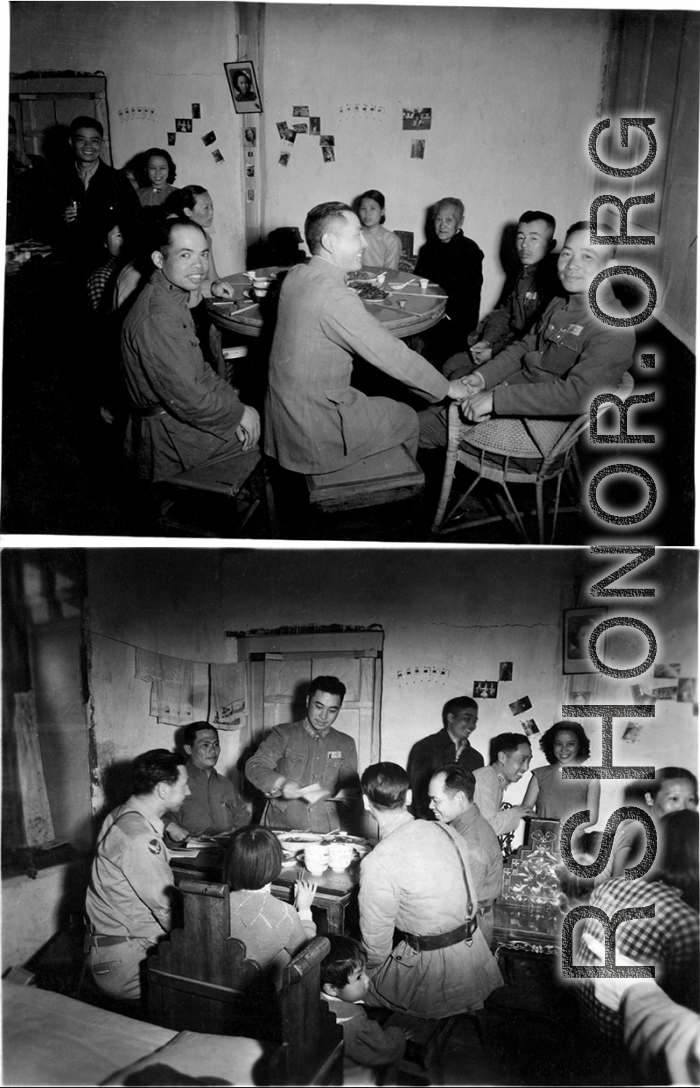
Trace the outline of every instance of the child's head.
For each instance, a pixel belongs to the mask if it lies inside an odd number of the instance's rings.
[[[696,809],[698,804],[698,788],[696,776],[687,769],[678,767],[667,767],[659,770],[653,783],[645,794],[646,803],[652,808],[652,813],[657,819],[671,812],[684,809]]]
[[[569,228],[557,262],[557,268],[560,281],[567,292],[572,295],[587,294],[592,280],[615,259],[616,246],[592,245],[590,241],[590,223],[586,221],[578,221]],[[606,229],[605,224],[598,224]]]
[[[518,223],[516,238],[516,247],[520,261],[524,267],[536,265],[553,249],[556,243],[554,236],[556,224],[554,217],[548,213],[536,210],[530,210],[523,213]]]
[[[329,935],[327,938],[332,946],[321,964],[321,984],[322,992],[347,1002],[353,1002],[361,1000],[367,992],[368,980],[366,973],[367,955],[359,941],[346,937]]]
[[[581,724],[574,721],[562,721],[555,724],[544,733],[540,741],[540,747],[547,760],[551,764],[569,765],[585,761],[590,755],[590,742]]]
[[[263,888],[278,876],[282,867],[283,855],[280,843],[276,835],[269,830],[258,825],[251,824],[235,832],[227,849],[224,860],[224,881],[228,883],[233,891],[244,890],[257,890]]]

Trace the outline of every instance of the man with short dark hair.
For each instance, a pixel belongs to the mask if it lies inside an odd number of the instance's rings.
[[[175,887],[164,843],[162,817],[169,808],[178,809],[190,791],[182,757],[163,749],[149,750],[135,759],[132,766],[134,792],[127,802],[114,809],[106,819],[99,835],[86,901],[86,910],[90,921],[89,964],[96,984],[104,992],[119,999],[138,1000],[141,996],[141,965],[148,952],[173,926],[172,910]]]
[[[493,933],[495,901],[502,889],[503,871],[503,857],[498,839],[492,827],[483,817],[474,801],[475,779],[474,774],[458,764],[451,764],[442,768],[432,777],[429,787],[430,806],[437,819],[450,824],[465,840],[472,874],[478,898],[477,921],[490,948]]]
[[[379,844],[361,861],[359,902],[361,935],[368,952],[370,985],[366,1001],[433,1020],[480,1008],[490,993],[504,983],[476,921],[478,897],[470,870],[467,848],[463,838],[445,823],[416,822],[406,809],[412,797],[406,772],[396,764],[384,762],[369,766],[362,775],[363,803],[379,825]],[[394,929],[399,930],[403,937],[394,948]]]
[[[446,701],[442,711],[443,729],[417,742],[411,750],[407,770],[413,797],[412,811],[415,817],[422,819],[434,819],[429,802],[428,787],[432,776],[437,769],[449,763],[456,762],[469,771],[484,766],[484,758],[470,744],[469,737],[476,728],[478,717],[478,706],[475,700],[467,696],[459,696]]]
[[[242,403],[232,388],[205,362],[188,304],[191,294],[198,293],[209,269],[209,250],[206,232],[191,220],[169,219],[159,229],[151,256],[155,268],[147,285],[143,288],[124,322],[121,337],[121,366],[130,408],[125,439],[125,455],[133,473],[141,479],[153,482],[165,480],[193,467],[247,451],[256,445],[261,430],[258,412]]]
[[[244,801],[229,778],[218,773],[215,768],[220,754],[219,730],[206,721],[189,722],[184,731],[183,748],[189,758],[186,764],[189,788],[189,795],[178,810],[167,812],[162,819],[169,838],[176,842],[183,842],[190,836],[211,836],[231,831],[250,822],[250,806]]]
[[[525,816],[534,815],[534,810],[522,804],[500,812],[500,807],[506,790],[511,783],[519,781],[527,771],[532,757],[532,750],[529,741],[518,733],[504,733],[497,736],[491,743],[491,752],[495,758],[491,764],[475,771],[475,790],[474,799],[481,813],[491,825],[498,836],[514,831]]]
[[[518,222],[515,241],[520,267],[518,271],[507,278],[498,307],[485,318],[481,331],[472,333],[469,338],[470,352],[449,359],[442,369],[446,376],[453,378],[462,377],[464,363],[470,361],[469,356],[479,365],[489,360],[510,344],[521,339],[530,331],[551,299],[560,290],[555,261],[552,252],[557,242],[554,236],[556,225],[554,217],[546,212],[531,210],[523,213]]]
[[[418,417],[412,408],[385,397],[369,397],[351,385],[353,356],[357,355],[430,400],[462,399],[467,391],[462,385],[454,386],[399,339],[390,334],[346,285],[346,274],[360,270],[365,243],[359,219],[347,204],[329,201],[310,210],[304,231],[312,260],[291,269],[282,286],[270,361],[266,416],[265,450],[284,468],[296,472],[319,474],[338,470],[375,453],[405,444],[414,456],[418,445]]]
[[[70,124],[69,139],[75,162],[53,178],[53,201],[56,226],[53,242],[59,255],[86,274],[99,264],[103,256],[103,240],[100,227],[107,211],[116,211],[118,220],[125,229],[138,218],[140,203],[132,186],[124,176],[101,160],[100,155],[104,142],[103,126],[97,119],[86,116],[78,116]]]
[[[282,829],[299,829],[325,833],[340,827],[336,803],[354,804],[359,796],[356,747],[353,738],[332,727],[340,711],[346,691],[345,685],[336,676],[318,676],[312,680],[306,702],[306,715],[303,721],[274,727],[253,756],[247,761],[245,771],[247,779],[269,798],[261,821],[265,826]]]

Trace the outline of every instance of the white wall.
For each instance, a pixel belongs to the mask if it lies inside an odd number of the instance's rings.
[[[233,3],[201,2],[164,3],[159,0],[120,3],[21,3],[11,5],[11,72],[73,70],[77,72],[104,72],[106,79],[114,166],[120,168],[139,152],[154,146],[167,147],[167,132],[175,130],[175,117],[191,117],[192,102],[201,104],[201,120],[193,120],[193,133],[176,135],[176,146],[169,148],[177,167],[177,185],[201,184],[211,192],[216,210],[213,232],[217,269],[222,276],[244,266],[243,179],[241,128],[243,119],[235,114],[222,64],[237,59],[237,5]],[[155,121],[120,120],[119,111],[134,106],[155,107]],[[219,139],[207,148],[200,138],[213,129]],[[217,165],[211,154],[213,147],[221,150],[225,161]]]
[[[503,228],[527,208],[543,208],[556,216],[560,241],[567,225],[586,215],[596,174],[587,155],[587,138],[597,119],[610,14],[601,11],[352,5],[267,4],[263,56],[266,185],[264,223],[267,230],[284,225],[302,226],[307,211],[318,202],[335,199],[350,201],[367,188],[379,188],[387,198],[387,227],[415,231],[415,252],[422,241],[425,209],[444,195],[459,196],[466,205],[464,230],[485,252],[482,312],[491,310],[504,280],[498,252]],[[308,105],[312,115],[320,115],[322,133],[335,135],[336,163],[324,165],[317,137],[297,136],[287,168],[278,165],[282,145],[275,122],[293,123],[292,106]],[[402,131],[402,107],[432,107],[433,118],[430,132]],[[425,160],[409,158],[412,136],[426,139]],[[354,104],[382,106],[385,113],[354,113]]]

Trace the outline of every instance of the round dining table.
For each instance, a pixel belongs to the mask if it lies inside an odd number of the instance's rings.
[[[438,284],[430,282],[425,290],[421,290],[417,277],[405,272],[375,268],[362,269],[375,275],[384,274],[383,289],[389,295],[383,300],[365,300],[365,306],[393,336],[401,338],[422,332],[436,324],[444,316],[447,299],[444,291]],[[258,278],[268,277],[274,281],[267,296],[258,301],[254,298],[250,273],[235,273],[224,278],[234,289],[234,299],[208,298],[207,306],[214,322],[219,328],[250,337],[260,337],[270,310],[269,305],[285,276],[291,270],[287,267],[271,266],[254,270]]]

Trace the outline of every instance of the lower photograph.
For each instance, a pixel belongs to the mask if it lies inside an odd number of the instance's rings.
[[[700,1083],[697,623],[698,557],[694,550],[646,547],[536,548],[6,548],[3,552],[2,909],[3,1083],[8,1085],[153,1084],[311,1085],[606,1085]]]

